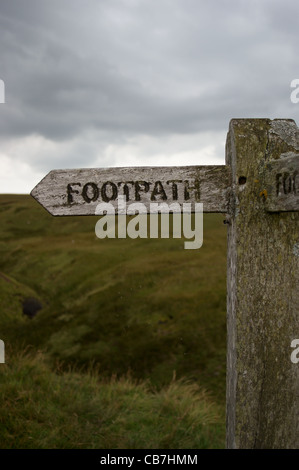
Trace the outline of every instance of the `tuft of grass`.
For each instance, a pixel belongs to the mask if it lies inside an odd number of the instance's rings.
[[[1,368],[0,376],[1,430],[1,448],[16,449],[34,448],[39,449],[66,449],[70,448],[95,449],[179,449],[224,448],[224,425],[219,409],[197,384],[174,380],[159,391],[155,390],[146,381],[138,382],[129,377],[102,379],[96,369],[91,368],[84,374],[73,371],[57,373],[49,368],[47,361],[40,352],[35,356],[23,353],[15,356]]]

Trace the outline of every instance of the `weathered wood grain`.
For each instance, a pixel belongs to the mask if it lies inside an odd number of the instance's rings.
[[[227,352],[227,447],[232,448],[299,448],[299,367],[290,360],[292,339],[298,338],[299,312],[299,212],[283,212],[274,213],[268,212],[267,199],[264,191],[268,184],[269,172],[281,170],[281,155],[289,153],[288,169],[299,147],[298,130],[296,124],[289,120],[248,119],[231,121],[227,139],[226,162],[232,169],[230,216],[228,230],[227,319],[228,347]],[[283,203],[273,193],[271,197],[270,209],[278,207],[284,211],[289,203],[294,210],[293,200]]]
[[[159,203],[164,202],[170,204],[177,201],[180,205],[184,203],[192,203],[199,202],[203,203],[203,212],[227,212],[229,196],[229,168],[223,166],[150,167],[88,169],[53,170],[32,190],[31,195],[54,216],[79,215],[94,215],[97,205],[101,202],[110,202],[118,214],[118,195],[126,196],[127,205],[134,202],[140,202],[144,204],[149,212],[150,203]]]

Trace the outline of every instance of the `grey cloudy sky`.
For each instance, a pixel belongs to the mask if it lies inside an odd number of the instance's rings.
[[[239,117],[293,118],[299,125],[299,105],[291,102],[291,80],[298,78],[299,4],[296,0],[33,0],[0,0],[0,77],[5,83],[5,104],[0,104],[0,193],[29,192],[49,170],[59,168],[207,164],[223,164],[225,139],[230,118]]]

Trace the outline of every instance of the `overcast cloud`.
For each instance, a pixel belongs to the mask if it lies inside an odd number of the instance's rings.
[[[0,192],[29,192],[48,171],[55,168],[206,164],[223,164],[225,139],[230,119],[236,117],[294,118],[298,125],[299,106],[290,102],[291,80],[298,78],[299,2],[294,0],[27,0],[0,0],[0,77],[5,83],[5,104],[0,104]]]

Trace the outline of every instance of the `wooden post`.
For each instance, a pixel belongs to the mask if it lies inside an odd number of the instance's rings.
[[[227,141],[226,160],[227,166],[160,167],[53,170],[32,190],[31,195],[54,216],[76,215],[94,215],[98,202],[110,202],[118,213],[118,195],[125,196],[127,202],[141,201],[149,211],[151,202],[203,202],[203,212],[226,212],[228,225],[227,314],[228,346],[227,351],[227,448],[299,448],[299,364],[291,360],[292,345],[299,345],[299,130],[292,120],[248,119],[231,120]]]
[[[299,130],[292,120],[246,119],[231,120],[227,141],[226,162],[232,170],[231,193],[228,226],[227,319],[228,342],[227,369],[227,448],[299,448],[299,365],[291,361],[291,342],[299,336],[299,175],[298,169],[299,155]]]

